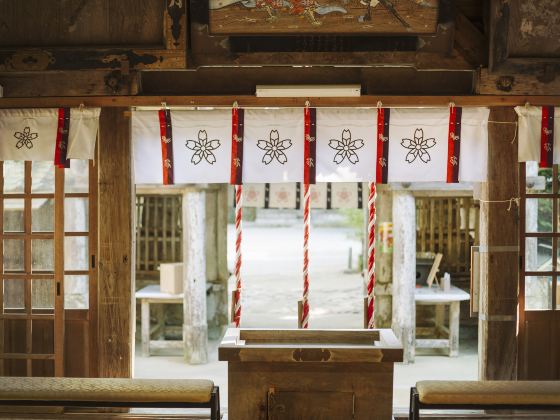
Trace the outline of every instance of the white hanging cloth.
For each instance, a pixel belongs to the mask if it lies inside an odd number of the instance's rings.
[[[0,110],[0,160],[16,160],[49,161],[54,160],[57,146],[66,148],[66,159],[93,159],[99,123],[100,108],[79,108],[41,109],[8,109]],[[59,145],[62,139],[63,145]]]
[[[489,108],[421,109],[398,109],[390,109],[389,127],[388,178],[387,182],[452,182],[453,170],[458,169],[456,182],[484,182],[487,177],[488,136],[487,131]],[[457,112],[455,118],[450,118],[453,111]],[[453,153],[451,144],[455,145],[455,153]],[[376,178],[376,182],[380,183],[384,181]]]
[[[255,109],[245,111],[245,126],[243,144],[243,182],[254,183],[263,182],[276,183],[295,182],[303,180],[304,130],[304,114],[302,109]]]
[[[304,201],[304,189],[302,183],[251,183],[243,185],[243,199],[244,207],[287,209],[297,209],[301,208]],[[310,186],[310,204],[312,209],[326,209],[359,208],[363,208],[364,194],[362,184],[357,182],[343,183],[329,183],[319,182]],[[234,204],[234,191],[233,188],[229,190],[229,202]]]
[[[334,109],[317,109],[317,135],[316,158],[317,162],[316,175],[318,182],[348,182],[355,181],[362,182],[375,179],[376,167],[377,109],[354,109],[350,108]]]
[[[560,163],[560,108],[549,106],[540,107],[532,106],[519,106],[515,108],[518,117],[518,162],[537,161],[541,167],[550,167],[554,164]]]
[[[487,177],[488,136],[487,129],[489,108],[394,108],[362,109],[358,108],[318,109],[313,108],[255,109],[176,111],[133,111],[132,124],[136,184],[200,183],[217,182],[224,183],[252,183],[329,182],[333,183],[366,182],[388,183],[393,182],[484,182]],[[251,203],[251,198],[245,197],[245,204]],[[256,190],[244,189],[256,195]],[[263,198],[253,197],[260,202]]]
[[[171,147],[172,152],[168,158],[173,172],[173,183],[177,184],[192,183],[228,183],[230,178],[231,146],[231,110],[177,111],[171,110],[170,115],[170,123],[171,129],[167,136],[162,135],[162,111],[133,111],[132,116],[132,131],[135,178],[136,184],[163,184],[163,175],[162,137],[166,139]]]

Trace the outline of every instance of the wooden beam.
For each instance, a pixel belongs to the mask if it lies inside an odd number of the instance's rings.
[[[129,2],[112,2],[109,6],[99,2],[81,2],[76,11],[69,15],[71,7],[64,5],[48,7],[37,2],[23,6],[21,2],[14,2],[9,6],[0,5],[0,12],[10,21],[0,22],[6,27],[0,29],[11,36],[3,44],[0,39],[0,72],[18,72],[54,70],[120,70],[126,75],[130,69],[186,69],[187,29],[186,2],[181,1],[159,2]],[[85,3],[89,6],[87,12],[81,13]],[[138,10],[132,10],[131,4],[135,5]],[[35,25],[40,20],[43,25]],[[161,19],[162,23],[154,22]]]
[[[98,288],[99,304],[98,309],[99,377],[130,377],[132,373],[132,347],[134,343],[133,335],[132,300],[133,275],[132,220],[131,198],[132,190],[130,155],[130,120],[124,116],[125,108],[102,109],[100,120],[100,126],[97,161],[99,166],[98,226],[99,238]]]
[[[443,94],[468,95],[474,92],[475,71],[425,71],[407,67],[390,68],[325,66],[307,67],[265,66],[267,67],[205,67],[194,70],[167,72],[169,71],[153,71],[141,73],[141,85],[143,95],[254,95],[256,85],[347,84],[361,84],[363,94],[439,95]],[[29,96],[7,94],[4,96]],[[237,83],[230,83],[233,79]]]
[[[537,51],[523,52],[515,56],[516,45],[525,37],[531,35],[532,28],[520,35],[516,27],[515,17],[519,15],[521,6],[521,0],[491,0],[490,7],[490,40],[489,69],[492,73],[511,74],[529,74],[539,72],[545,72],[547,78],[552,78],[560,72],[560,58],[548,52],[539,53],[538,44],[534,44]],[[525,26],[530,28],[555,24],[547,21],[534,21],[534,13],[527,13],[523,15]],[[532,8],[542,16],[553,15],[558,10],[552,10],[543,4]],[[548,38],[541,38],[540,43],[553,44],[558,40],[552,36]]]
[[[457,13],[455,23],[455,37],[454,39],[456,48],[463,56],[466,60],[474,66],[485,66],[488,62],[488,40],[484,34],[464,15],[461,13]]]
[[[197,54],[193,53],[192,66],[194,68],[205,66],[232,66],[255,65],[261,66],[272,65],[333,65],[356,66],[384,67],[391,66],[402,66],[425,70],[472,70],[473,66],[461,56],[456,54],[446,54],[429,52],[403,51],[341,52],[269,52],[244,53],[212,54],[202,51]]]
[[[520,95],[560,95],[560,78],[558,75],[549,81],[543,81],[544,74],[535,73],[533,74],[492,74],[486,69],[481,69],[477,78],[477,93],[484,95],[488,95],[495,94],[499,95],[503,94]]]
[[[534,105],[543,105],[560,106],[560,96],[530,95],[488,95],[454,96],[445,95],[439,96],[400,96],[368,95],[352,98],[258,98],[254,96],[242,95],[237,96],[229,95],[227,96],[132,96],[64,97],[20,98],[0,98],[0,108],[53,107],[76,107],[82,105],[90,107],[159,107],[164,101],[168,106],[187,107],[206,106],[231,107],[235,101],[242,107],[304,107],[308,100],[314,107],[375,107],[379,101],[386,107],[406,106],[411,107],[433,107],[448,106],[451,101],[457,106],[511,106],[523,105],[528,102]]]
[[[111,71],[83,71],[61,72],[21,73],[17,72],[0,74],[0,84],[3,88],[4,97],[34,97],[55,96],[134,95],[139,94],[139,73],[134,71],[125,76],[119,69]]]
[[[119,69],[125,72],[132,69],[181,69],[186,68],[185,53],[177,50],[130,48],[99,49],[95,48],[74,48],[70,49],[54,48],[50,50],[33,48],[25,49],[0,49],[0,71],[5,72],[45,71],[50,70],[110,70]]]

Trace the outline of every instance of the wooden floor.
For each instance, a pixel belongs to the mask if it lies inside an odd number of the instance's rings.
[[[556,420],[560,419],[560,413],[555,414],[549,413],[537,413],[535,412],[531,413],[527,412],[523,413],[504,413],[506,412],[490,414],[492,413],[474,412],[467,412],[451,414],[442,412],[430,414],[429,412],[421,415],[421,419],[441,419],[464,420],[482,419],[487,420],[510,420],[514,419],[523,420],[533,419],[537,420]],[[394,413],[394,420],[408,420],[408,413]]]
[[[0,420],[11,419],[42,420],[53,419],[65,419],[72,420],[76,419],[93,420],[107,419],[140,420],[154,419],[163,420],[171,419],[200,420],[206,420],[210,418],[209,415],[200,410],[154,410],[132,410],[129,412],[104,412],[100,410],[99,412],[92,412],[92,410],[82,410],[64,411],[60,409],[22,408],[7,412],[0,412]],[[223,420],[227,420],[227,415],[222,417]]]
[[[51,419],[67,419],[71,420],[78,419],[94,420],[107,419],[146,420],[150,419],[167,420],[175,420],[179,419],[192,420],[206,420],[210,416],[193,412],[193,414],[178,413],[177,410],[170,410],[166,413],[159,413],[155,412],[147,413],[142,412],[120,413],[106,413],[100,412],[96,413],[88,412],[64,412],[58,409],[52,409],[49,411],[36,409],[34,413],[29,413],[32,409],[26,408],[19,411],[7,412],[0,412],[0,419],[44,420]],[[525,420],[529,419],[556,420],[560,420],[560,413],[556,414],[546,413],[501,413],[491,414],[479,412],[466,412],[454,414],[442,413],[431,413],[422,414],[422,418],[429,419],[441,419],[464,420],[482,419],[487,420]],[[398,412],[394,414],[393,420],[408,420],[408,413]],[[222,420],[228,420],[227,413],[223,415]]]

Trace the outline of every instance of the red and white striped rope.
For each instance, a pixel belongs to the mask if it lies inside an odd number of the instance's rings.
[[[304,235],[303,252],[304,250],[303,259],[303,289],[302,312],[301,326],[305,329],[309,327],[309,304],[308,300],[309,288],[309,261],[308,248],[310,225],[310,184],[304,184]]]
[[[237,329],[240,325],[241,311],[241,289],[242,285],[241,278],[241,272],[242,256],[241,252],[242,232],[242,185],[235,185],[235,225],[236,233],[235,252],[236,250],[235,259],[235,271],[234,271],[236,282],[235,299],[233,303],[234,307],[234,324]]]
[[[367,294],[368,292],[367,300],[367,312],[368,328],[370,329],[375,327],[374,319],[374,304],[375,296],[374,298],[375,276],[375,234],[376,212],[375,202],[377,197],[376,185],[373,181],[369,185],[369,191],[368,208],[369,212],[368,225],[368,279]]]

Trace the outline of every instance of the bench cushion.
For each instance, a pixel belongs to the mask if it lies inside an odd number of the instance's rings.
[[[209,380],[183,380],[92,378],[56,378],[0,377],[0,400],[30,400],[53,401],[124,402],[151,402],[206,403],[210,401],[214,383]]]
[[[483,404],[496,405],[560,405],[560,381],[419,381],[416,386],[421,403],[427,404],[485,405]]]

